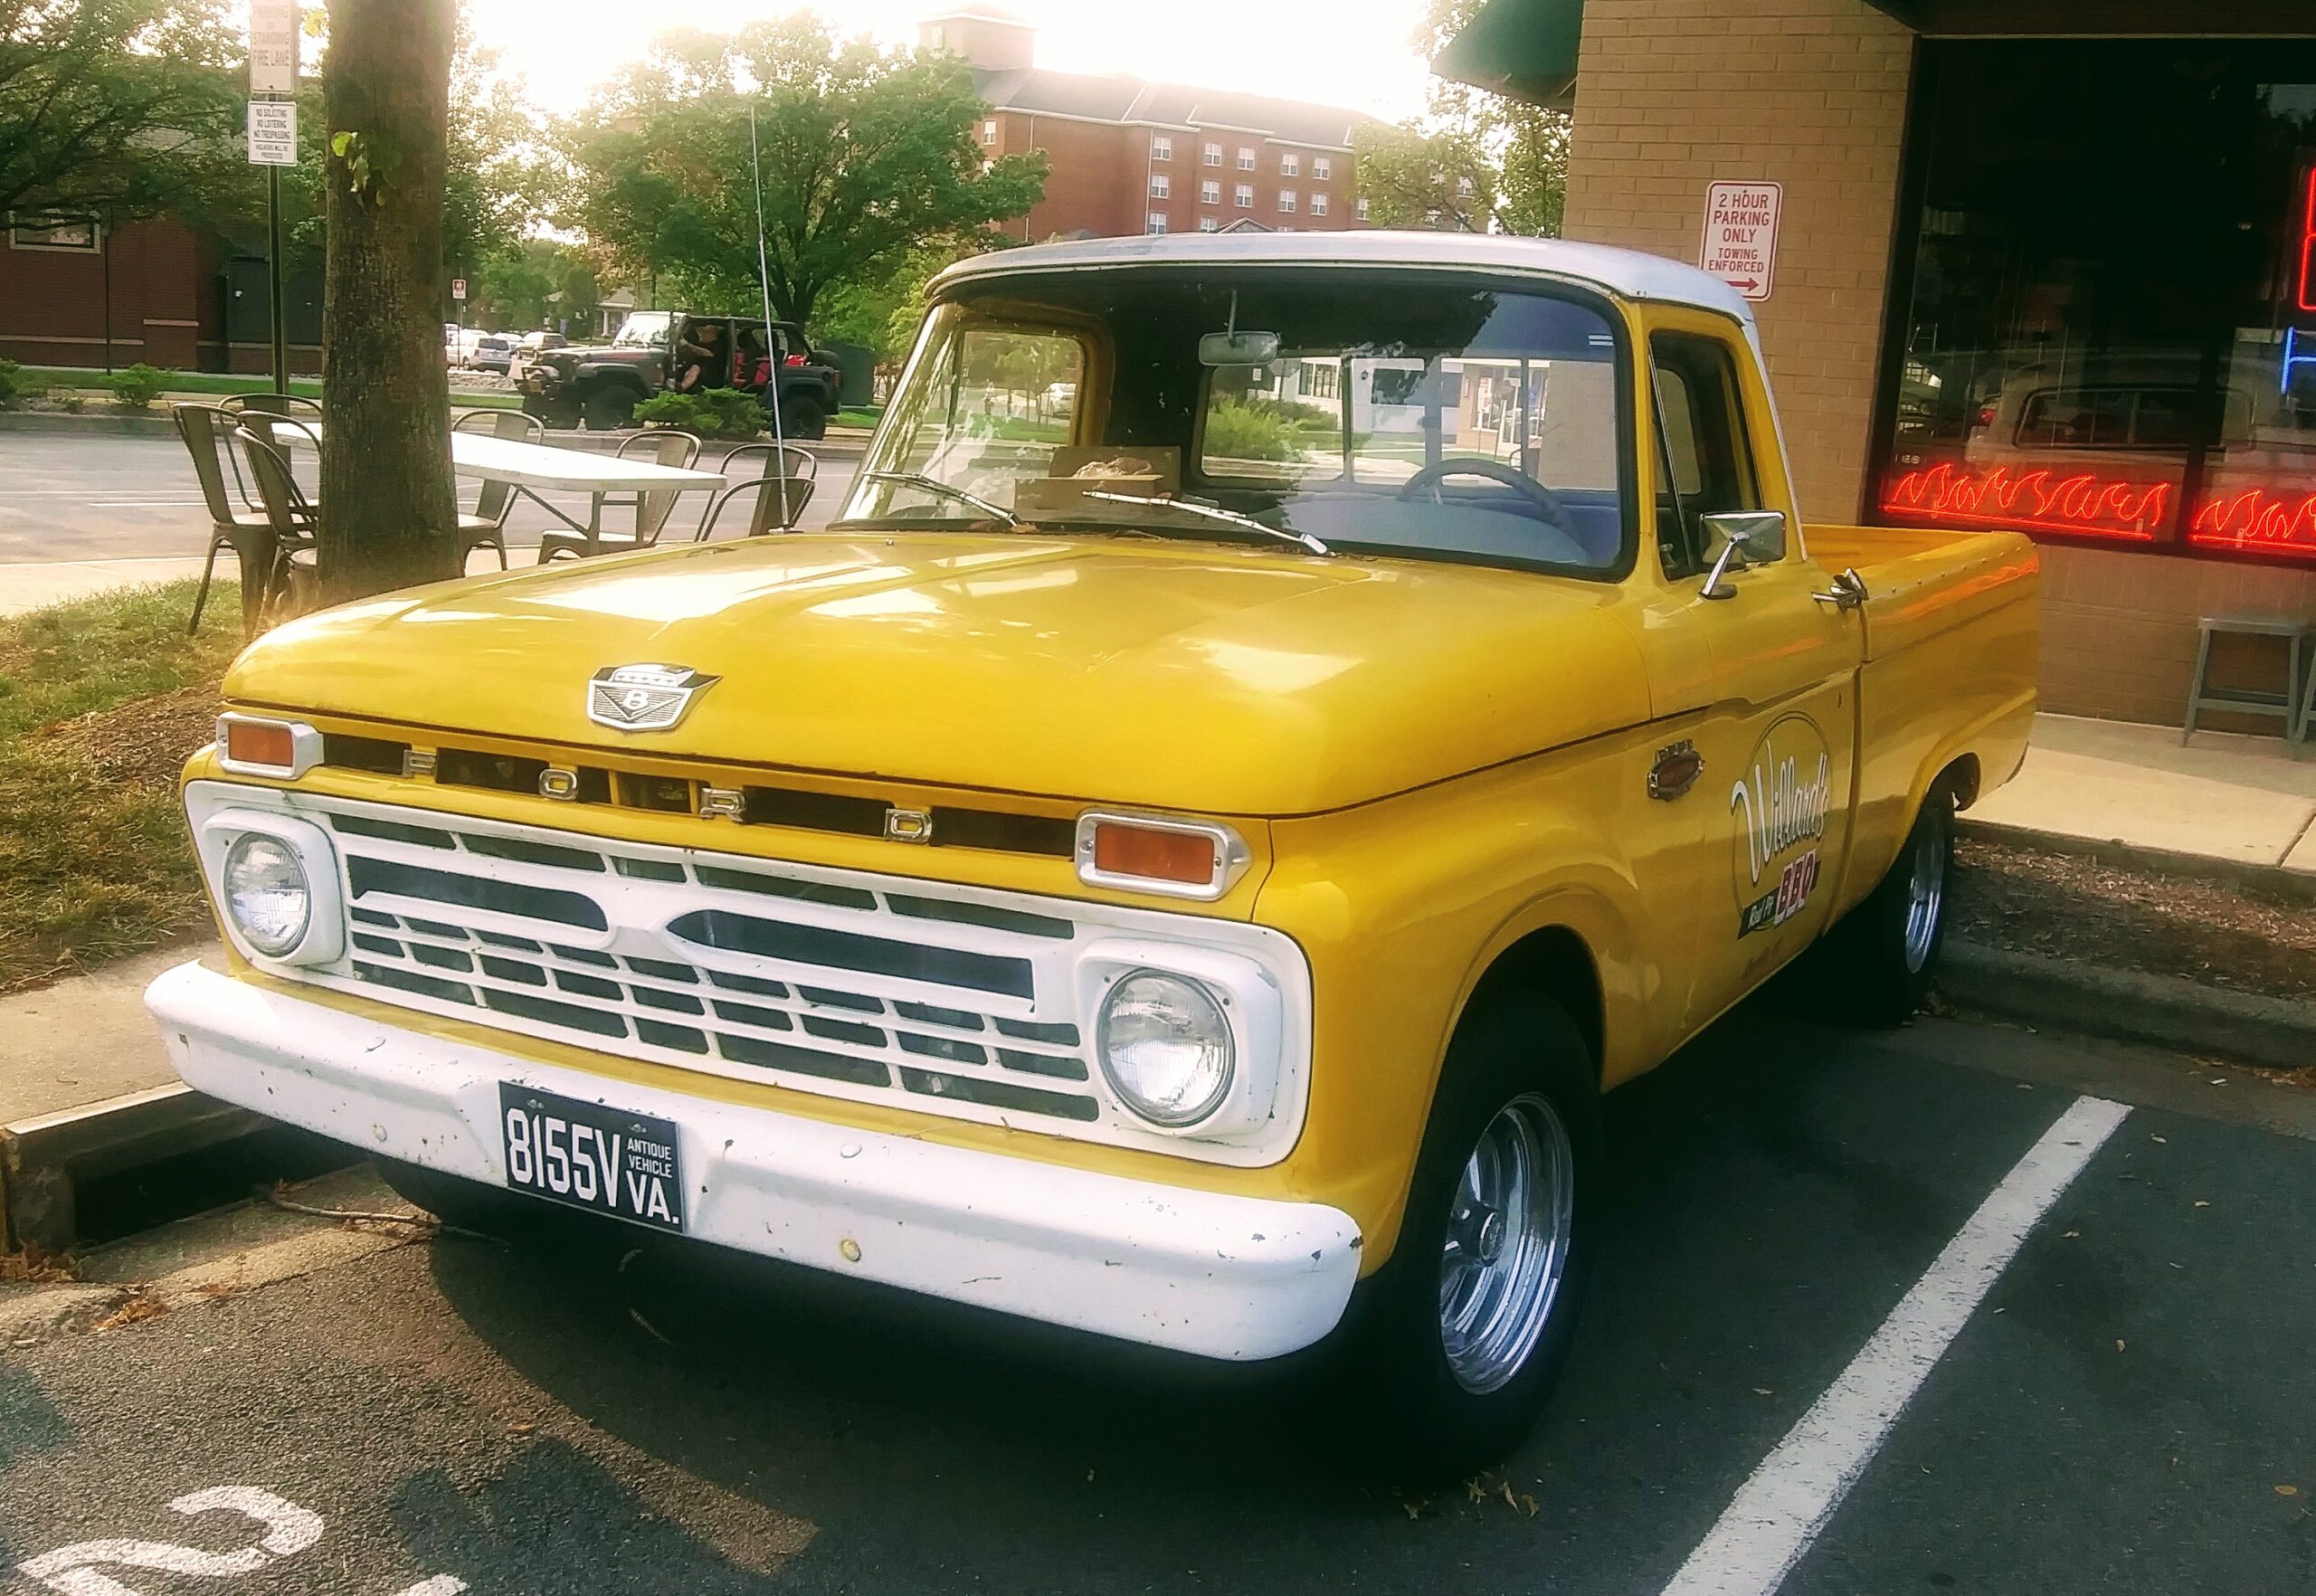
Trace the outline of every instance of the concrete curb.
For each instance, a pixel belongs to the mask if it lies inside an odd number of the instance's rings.
[[[2159,873],[2216,879],[2235,885],[2278,891],[2316,903],[2316,873],[2270,864],[2228,860],[2126,842],[2120,839],[2097,839],[1986,822],[1963,815],[1957,817],[1957,832],[1963,838],[2070,855],[2106,864],[2135,867]]]
[[[81,413],[0,411],[0,431],[54,435],[104,436],[175,436],[175,427],[166,413]]]
[[[218,1102],[175,1083],[0,1126],[0,1239],[12,1250],[33,1243],[57,1253],[70,1249],[77,1240],[75,1190],[80,1182],[223,1143],[267,1127],[272,1123],[249,1111]]]
[[[2118,970],[2043,955],[1993,948],[1949,936],[1943,949],[1938,984],[1960,1005],[2124,1040],[2151,1043],[2197,1055],[2220,1055],[2238,1061],[2281,1069],[2301,1069],[2316,1062],[2316,1002],[2254,996],[2176,977]]]

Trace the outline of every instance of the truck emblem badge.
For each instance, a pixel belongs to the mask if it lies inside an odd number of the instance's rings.
[[[622,731],[655,730],[672,728],[684,716],[693,699],[720,679],[679,665],[639,663],[600,669],[588,683],[586,701],[587,717],[598,724]]]
[[[1647,776],[1647,793],[1652,799],[1665,801],[1677,799],[1692,789],[1704,770],[1704,763],[1690,740],[1683,740],[1659,750]]]

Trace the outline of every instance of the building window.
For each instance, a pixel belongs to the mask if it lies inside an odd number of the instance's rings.
[[[1210,167],[1220,167],[1222,164],[1222,147],[1217,142],[1206,142],[1202,147],[1202,164]]]
[[[1256,152],[1251,147],[1239,147],[1237,152],[1237,168],[1242,171],[1252,171],[1256,169]]]
[[[985,147],[994,146],[998,139],[998,123],[993,119],[985,119],[981,126],[981,142]]]
[[[1926,42],[1909,136],[1922,154],[1913,191],[1902,199],[1895,347],[1886,351],[1872,502],[1883,518],[1962,528],[1996,526],[2106,548],[2245,557],[2316,566],[2316,51],[2272,44],[2079,40]],[[2070,114],[2036,117],[2032,138],[2017,139],[1983,120],[2063,104]],[[2160,216],[2160,248],[2132,223]]]
[[[1149,179],[1149,193],[1152,198],[1170,198],[1171,187],[1171,178],[1169,174],[1162,173],[1153,173]]]
[[[1254,201],[1254,191],[1251,185],[1240,184],[1234,187],[1234,204],[1238,209],[1252,209]]]
[[[1332,161],[1330,157],[1324,156],[1314,157],[1313,168],[1313,176],[1316,181],[1329,181],[1332,177]]]
[[[1297,195],[1295,190],[1284,189],[1277,194],[1277,209],[1283,214],[1292,214],[1297,210]]]
[[[1324,216],[1329,214],[1329,196],[1323,193],[1314,193],[1310,197],[1309,212],[1314,216]]]
[[[1281,151],[1279,165],[1279,169],[1282,176],[1295,176],[1300,174],[1300,159],[1299,153],[1292,150]]]
[[[1200,191],[1201,203],[1208,204],[1216,204],[1220,203],[1220,185],[1219,180],[1208,179],[1201,182]]]
[[[1147,214],[1145,231],[1148,234],[1166,234],[1169,231],[1169,217],[1165,213],[1153,212]]]
[[[1214,233],[1219,231],[1219,219],[1211,215],[1201,215],[1198,223],[1198,231],[1201,233]]]
[[[1150,154],[1153,161],[1171,161],[1172,148],[1171,136],[1158,135],[1152,138]]]
[[[1357,220],[1363,222],[1370,220],[1370,201],[1363,196],[1357,199],[1355,203],[1354,214]]]
[[[99,252],[101,247],[100,225],[92,219],[64,219],[56,217],[10,214],[9,237],[12,249],[80,252]]]

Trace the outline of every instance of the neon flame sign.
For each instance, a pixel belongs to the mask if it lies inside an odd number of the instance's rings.
[[[2188,541],[2195,546],[2243,552],[2280,554],[2316,558],[2316,492],[2286,498],[2261,489],[2240,493],[2207,499],[2199,506],[2190,524]]]
[[[2131,543],[2155,543],[2167,527],[2176,493],[2175,485],[2104,479],[2086,471],[2062,476],[2044,467],[2021,471],[1999,467],[1978,473],[1944,464],[1889,479],[1879,499],[1882,512],[1957,526],[2008,528]],[[2278,492],[2260,488],[2202,497],[2188,521],[2188,542],[2197,547],[2316,560],[2316,491]]]

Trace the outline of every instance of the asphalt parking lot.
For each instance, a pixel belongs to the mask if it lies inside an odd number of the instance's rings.
[[[1358,1402],[1324,1382],[1191,1365],[614,1231],[568,1231],[520,1249],[458,1236],[399,1246],[311,1222],[291,1240],[207,1247],[214,1282],[173,1310],[106,1329],[38,1321],[0,1297],[0,1554],[25,1591],[403,1593],[622,1591],[2300,1591],[2316,1579],[2316,1375],[2306,1329],[2316,1318],[2316,1116],[2302,1095],[2191,1060],[1955,1020],[1867,1036],[1743,1013],[1610,1103],[1617,1176],[1602,1264],[1563,1389],[1541,1429],[1498,1477],[1418,1495],[1350,1466]],[[303,1245],[312,1256],[268,1285],[235,1284],[247,1258]],[[1894,1368],[1907,1401],[1861,1443]],[[1816,1490],[1829,1510],[1789,1544]],[[2017,1255],[1979,1246],[2007,1224]]]

